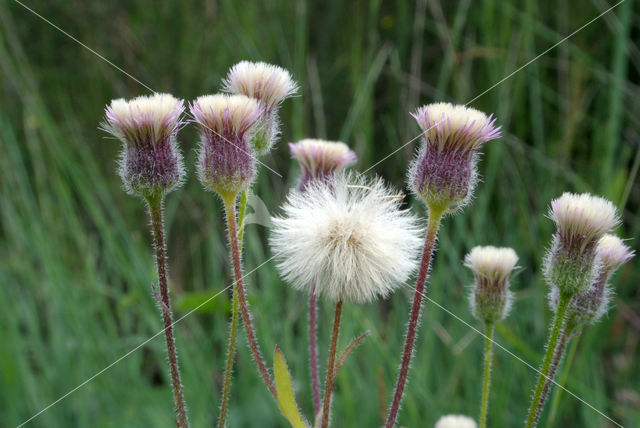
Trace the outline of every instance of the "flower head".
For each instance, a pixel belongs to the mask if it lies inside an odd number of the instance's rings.
[[[478,426],[473,419],[469,417],[462,415],[447,415],[441,417],[436,423],[434,428],[475,428]]]
[[[389,294],[407,280],[416,267],[421,243],[421,229],[417,218],[408,211],[400,208],[400,202],[396,193],[387,188],[381,179],[367,181],[363,177],[352,174],[341,173],[334,176],[328,181],[314,181],[302,192],[292,191],[283,207],[284,217],[272,219],[274,224],[270,241],[272,249],[277,258],[279,271],[295,288],[309,292],[315,282],[315,292],[333,301],[342,300],[364,303]]]
[[[598,241],[596,249],[596,261],[600,267],[599,271],[590,287],[584,292],[576,294],[571,300],[566,316],[569,330],[582,325],[595,323],[606,313],[610,306],[610,302],[613,292],[609,284],[609,280],[615,271],[634,256],[634,252],[618,237],[614,235],[606,234]],[[550,296],[550,304],[553,310],[556,311],[559,291],[557,287],[553,287]]]
[[[500,137],[500,127],[495,125],[495,118],[477,110],[460,105],[455,105],[448,103],[436,103],[420,107],[413,115],[423,132],[423,144],[411,166],[409,174],[409,182],[413,191],[423,199],[430,207],[444,209],[452,205],[463,206],[469,200],[476,182],[476,165],[477,151],[482,143]]]
[[[279,134],[278,107],[283,100],[296,94],[298,87],[288,71],[278,66],[261,62],[242,61],[231,68],[223,82],[225,91],[232,93],[245,95],[257,99],[264,108],[261,119],[261,126],[253,136],[251,141],[258,154],[263,154],[269,151]]]
[[[293,156],[299,163],[302,169],[302,173],[298,185],[298,190],[304,190],[309,183],[313,180],[326,180],[332,175],[340,171],[347,166],[351,165],[356,162],[357,158],[354,152],[350,150],[348,146],[341,142],[334,142],[315,139],[304,139],[294,143],[288,143]]]
[[[200,127],[202,136],[198,163],[198,172],[201,182],[205,187],[215,191],[224,198],[234,197],[242,190],[248,187],[255,175],[255,154],[249,143],[249,139],[254,129],[254,125],[262,110],[257,101],[242,95],[215,94],[198,97],[190,106],[190,110]]]
[[[106,120],[101,124],[102,128],[123,142],[123,149],[120,160],[119,173],[123,180],[125,188],[129,193],[144,197],[156,196],[173,190],[181,183],[185,175],[182,156],[177,146],[176,137],[178,130],[183,123],[180,118],[184,110],[184,102],[168,94],[154,94],[149,96],[140,96],[131,100],[115,99],[105,109]]]
[[[475,280],[470,300],[473,314],[478,319],[485,322],[493,322],[502,320],[508,313],[512,302],[511,293],[508,289],[509,285],[509,276],[516,265],[518,258],[513,248],[499,248],[491,246],[476,246],[465,258],[465,265],[473,271]]]
[[[561,197],[553,200],[551,204],[550,217],[556,224],[557,231],[554,235],[551,248],[545,260],[545,274],[548,281],[553,285],[559,288],[560,292],[571,294],[585,292],[596,277],[600,268],[596,255],[596,245],[605,233],[613,229],[619,222],[615,206],[606,199],[588,194],[578,194],[564,193]]]

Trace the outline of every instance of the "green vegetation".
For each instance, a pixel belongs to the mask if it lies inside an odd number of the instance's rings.
[[[104,106],[113,98],[135,96],[149,91],[16,3],[0,3],[0,359],[0,426],[17,426],[163,328],[150,289],[155,273],[143,204],[121,191],[115,163],[120,144],[98,129]],[[153,89],[189,99],[220,90],[220,80],[230,66],[242,59],[269,61],[289,69],[302,86],[302,96],[286,102],[281,113],[284,142],[312,136],[346,141],[360,157],[356,169],[365,170],[419,134],[409,113],[422,103],[441,100],[465,103],[609,7],[601,0],[586,3],[521,1],[393,2],[298,1],[220,2],[27,2],[30,7]],[[442,227],[427,296],[475,327],[466,296],[473,277],[461,264],[471,246],[488,244],[514,247],[523,269],[513,280],[514,310],[505,322],[496,326],[495,339],[535,367],[540,363],[550,318],[540,265],[554,226],[546,216],[549,201],[564,191],[593,192],[614,201],[624,215],[620,236],[640,237],[638,167],[640,163],[638,82],[640,53],[632,35],[637,33],[637,6],[630,0],[472,103],[475,108],[496,114],[505,136],[485,146],[475,200]],[[571,372],[561,366],[557,377],[568,389],[625,426],[640,426],[640,344],[640,265],[635,261],[623,267],[614,279],[615,309],[570,346]],[[478,417],[481,390],[483,338],[428,300],[399,423],[408,427],[430,426],[443,413],[463,413]],[[162,334],[45,412],[27,426],[49,427],[172,426],[173,412]],[[168,196],[166,210],[171,287],[176,320],[231,283],[221,203],[203,191],[194,174],[195,127],[189,125],[179,135],[190,175],[186,186]],[[340,347],[367,329],[372,333],[348,360],[337,378],[334,427],[379,427],[393,388],[412,289],[408,287],[383,304],[350,306],[342,325]],[[217,417],[231,301],[224,292],[175,327],[190,418],[194,427],[212,426]],[[285,285],[270,262],[245,279],[262,348],[270,364],[276,343],[286,356],[299,404],[311,414],[306,329],[306,296]],[[287,426],[254,367],[242,333],[229,408],[230,426]],[[502,418],[502,426],[518,426],[524,421],[537,373],[496,346],[494,354],[490,421]],[[264,161],[284,177],[263,169],[253,190],[274,214],[298,174],[283,142]],[[609,422],[575,398],[555,390],[541,419],[543,426],[609,427]],[[264,226],[249,224],[245,236],[245,268],[248,273],[270,257]],[[398,186],[403,185],[412,143],[372,169]],[[332,305],[320,305],[320,361],[324,366],[331,327]]]

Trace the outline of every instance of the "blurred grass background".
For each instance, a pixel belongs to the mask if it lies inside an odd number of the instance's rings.
[[[112,98],[137,96],[148,91],[17,4],[10,1],[0,3],[0,305],[0,427],[14,427],[163,328],[149,289],[155,275],[144,205],[124,193],[114,171],[119,145],[98,129],[104,107]],[[289,69],[302,86],[301,96],[283,104],[283,142],[310,136],[347,141],[357,153],[362,171],[417,135],[418,128],[408,114],[420,104],[442,100],[465,103],[614,4],[604,0],[558,1],[390,1],[148,2],[77,2],[32,0],[24,3],[152,88],[189,99],[217,91],[228,67],[243,59],[269,61]],[[462,214],[445,220],[427,295],[474,326],[465,295],[472,276],[461,265],[462,256],[475,244],[512,245],[520,256],[522,269],[513,282],[517,302],[511,316],[499,327],[496,339],[535,367],[539,364],[550,317],[539,267],[553,227],[545,216],[550,200],[565,191],[594,192],[615,201],[625,220],[618,232],[636,246],[640,234],[638,168],[640,162],[639,11],[633,0],[627,1],[473,103],[474,107],[496,114],[505,136],[485,147],[476,199]],[[577,346],[570,374],[561,369],[568,389],[625,426],[640,426],[640,303],[638,287],[640,265],[634,260],[615,276],[615,306],[601,323],[586,330]],[[479,410],[482,348],[481,337],[432,303],[428,302],[400,421],[404,427],[430,427],[440,415],[453,412],[477,416]],[[172,426],[172,410],[163,340],[160,336],[31,422],[28,426],[51,427]],[[190,125],[179,136],[191,172],[186,186],[168,197],[167,220],[173,300],[177,319],[230,283],[221,207],[214,196],[203,191],[192,173],[197,133]],[[372,334],[354,354],[339,375],[334,410],[335,427],[379,427],[395,378],[411,293],[408,288],[379,305],[345,306],[341,345],[368,328]],[[216,420],[230,298],[224,293],[176,326],[186,397],[194,427],[211,426]],[[311,407],[306,331],[306,297],[284,285],[270,262],[247,279],[261,346],[270,363],[275,343],[283,349],[296,382],[297,397],[307,415]],[[536,375],[531,369],[497,349],[490,409],[490,426],[508,427],[522,424]],[[252,366],[245,342],[241,342],[232,392],[230,427],[287,426]],[[297,170],[282,142],[264,161],[283,175],[282,179],[263,168],[254,190],[273,214],[296,179]],[[614,425],[571,396],[556,393],[542,418],[543,426],[598,427]],[[250,224],[245,240],[245,267],[247,272],[270,257],[265,228]],[[400,188],[414,143],[373,168]],[[321,310],[320,341],[327,345],[332,311],[326,304]],[[321,346],[323,368],[327,351]]]

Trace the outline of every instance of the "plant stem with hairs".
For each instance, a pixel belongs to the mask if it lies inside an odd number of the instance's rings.
[[[167,277],[168,273],[163,220],[163,206],[164,200],[163,196],[145,198],[147,202],[151,221],[152,235],[155,249],[160,293],[156,297],[161,307],[171,377],[175,412],[176,414],[176,424],[178,428],[185,428],[189,426],[187,415],[180,374],[173,330],[173,325]]]
[[[243,281],[241,260],[236,219],[235,196],[225,198],[224,201],[229,241],[230,245],[235,279],[235,289],[237,293],[243,323],[250,349],[259,372],[269,391],[273,397],[277,399],[277,392],[273,381],[260,352],[251,319],[251,313],[246,298],[246,294]]]
[[[424,293],[431,260],[436,240],[438,230],[442,217],[446,210],[444,207],[435,207],[431,206],[429,210],[429,215],[427,228],[421,261],[414,294],[403,352],[401,365],[396,384],[393,400],[387,416],[386,424],[386,428],[392,428],[396,420],[406,383],[421,314],[422,310],[422,298]]]
[[[529,411],[526,423],[526,428],[531,428],[535,426],[537,422],[537,416],[541,410],[542,406],[542,395],[546,380],[548,379],[557,344],[560,337],[563,333],[563,327],[565,314],[569,305],[572,295],[564,293],[560,293],[558,300],[557,308],[553,322],[551,332],[546,347],[546,351],[538,379],[532,402]]]
[[[316,414],[320,411],[321,403],[318,370],[317,339],[317,297],[315,293],[315,284],[311,291],[309,301],[309,352],[311,372],[312,389],[314,409],[314,414]]]
[[[343,303],[340,299],[336,305],[330,349],[324,395],[324,400],[323,404],[321,428],[328,428],[329,420],[331,397],[335,380],[335,362],[339,332],[339,328]]]
[[[486,428],[487,424],[488,407],[491,376],[491,371],[493,352],[493,346],[494,324],[488,321],[485,325],[485,339],[484,354],[483,377],[482,397],[481,402],[481,408],[479,424],[480,428]]]

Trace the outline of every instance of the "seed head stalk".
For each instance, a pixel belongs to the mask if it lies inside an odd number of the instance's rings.
[[[445,207],[430,206],[428,222],[422,256],[414,294],[403,352],[401,365],[397,380],[393,400],[389,410],[385,426],[391,428],[394,426],[400,406],[411,360],[416,336],[422,310],[422,298],[424,293],[431,260],[436,240],[438,230],[442,217],[446,210]]]
[[[533,428],[536,424],[537,415],[539,412],[538,408],[541,406],[542,395],[546,380],[549,376],[551,366],[558,341],[563,331],[564,318],[571,299],[572,295],[564,293],[560,293],[557,308],[553,322],[551,333],[546,346],[546,351],[538,379],[532,402],[529,411],[526,423],[526,428]]]
[[[321,405],[320,391],[318,371],[317,339],[317,297],[315,293],[315,284],[312,288],[309,299],[309,352],[311,372],[312,392],[313,396],[314,412],[316,414],[320,411]]]
[[[493,354],[493,346],[494,324],[488,321],[485,325],[485,340],[484,355],[483,378],[483,383],[480,418],[479,423],[480,428],[487,428],[487,421],[489,397],[491,378],[491,370]]]
[[[339,300],[336,305],[331,343],[329,357],[326,380],[325,383],[324,400],[323,404],[321,428],[328,428],[331,398],[336,375],[335,370],[335,361],[341,316],[343,301]]]
[[[147,202],[151,221],[152,235],[155,249],[160,293],[160,302],[162,314],[171,377],[175,411],[176,415],[176,424],[178,428],[186,428],[189,426],[182,386],[173,330],[172,314],[169,295],[167,277],[167,260],[164,233],[163,216],[163,206],[164,200],[163,196],[145,198]]]
[[[561,333],[554,351],[554,353],[547,378],[546,377],[541,397],[536,413],[535,418],[534,425],[538,423],[542,410],[547,398],[554,380],[557,370],[565,352],[567,344],[571,338],[568,334],[572,331],[565,326],[565,328]]]

